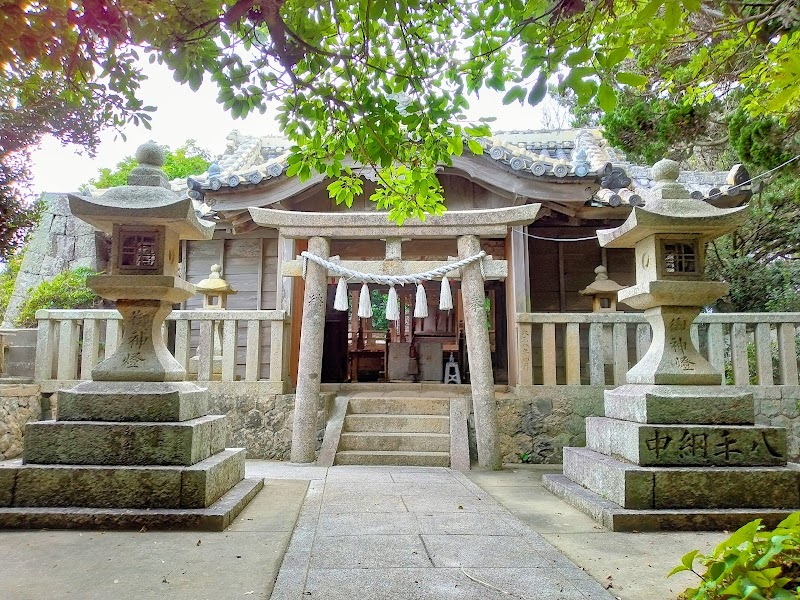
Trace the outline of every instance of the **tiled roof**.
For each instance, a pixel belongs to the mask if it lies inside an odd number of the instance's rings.
[[[596,130],[568,130],[568,135],[559,137],[548,131],[502,132],[488,138],[477,138],[484,150],[484,156],[508,166],[514,171],[521,171],[535,177],[574,178],[595,177],[611,172],[610,153],[604,149],[605,142]],[[208,171],[189,180],[188,187],[196,192],[256,184],[264,180],[279,176],[285,171],[290,143],[285,138],[248,136],[234,130],[228,137],[228,148],[218,161],[212,164]]]
[[[630,163],[623,152],[609,145],[599,129],[579,129],[575,130],[534,130],[499,132],[489,137],[476,139],[483,148],[483,156],[521,176],[553,180],[586,180],[601,185],[594,199],[600,204],[615,206],[621,204],[640,204],[652,185],[650,167]],[[256,185],[266,180],[281,176],[285,172],[291,144],[284,138],[273,136],[248,136],[234,130],[227,138],[228,142],[226,151],[206,172],[190,178],[185,182],[172,181],[174,191],[188,190],[188,194],[196,200],[202,200],[206,192]],[[728,172],[682,171],[679,180],[695,193],[695,197],[706,199],[717,194],[725,195],[725,185],[730,176]],[[744,190],[738,187],[735,193],[739,194]],[[370,169],[364,169],[365,177]]]

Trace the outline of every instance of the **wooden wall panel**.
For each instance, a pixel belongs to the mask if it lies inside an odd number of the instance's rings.
[[[228,309],[235,310],[274,309],[276,305],[278,239],[274,237],[255,237],[250,236],[204,241],[188,241],[187,246],[187,255],[185,260],[187,279],[195,284],[209,276],[212,264],[221,264],[223,278],[238,292],[228,297]],[[244,378],[247,330],[244,322],[239,324],[237,335],[236,375]],[[263,323],[261,334],[261,369],[259,375],[262,379],[268,377],[270,350],[270,323]],[[199,323],[194,323],[191,337],[192,355],[196,354],[196,350],[199,339]],[[202,308],[202,296],[196,295],[185,302],[185,309]]]
[[[567,312],[591,312],[591,299],[578,293],[595,279],[594,269],[603,263],[603,250],[595,240],[576,242],[560,242],[540,240],[529,238],[531,290],[531,311],[536,312],[558,312],[563,309]],[[625,286],[635,283],[633,250],[623,249],[610,249],[605,251],[606,263],[610,278]],[[571,227],[567,228],[543,227],[529,229],[530,233],[544,237],[578,238],[594,235],[596,230],[586,227]],[[625,305],[619,305],[619,310],[626,310]]]

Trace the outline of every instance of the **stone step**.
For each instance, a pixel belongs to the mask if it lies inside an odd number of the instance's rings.
[[[604,392],[605,417],[644,423],[738,424],[746,425],[755,423],[755,408],[752,394],[738,392],[726,386],[641,385],[637,384],[626,384]]]
[[[336,454],[335,465],[365,465],[388,466],[417,466],[450,467],[450,456],[448,452],[402,452],[380,451],[341,451]]]
[[[158,422],[184,421],[207,415],[209,403],[207,390],[189,382],[104,382],[86,381],[68,390],[60,391],[58,397],[58,419],[67,421]]]
[[[363,451],[397,451],[404,452],[408,451],[425,452],[449,452],[450,446],[450,434],[434,433],[387,433],[365,432],[343,432],[340,437],[339,450],[344,451],[350,450]]]
[[[449,433],[450,429],[449,416],[443,415],[406,415],[384,414],[350,414],[345,417],[344,424],[344,430],[348,432],[385,432],[434,433]]]
[[[391,397],[351,397],[349,403],[349,414],[361,414],[428,415],[449,415],[449,398],[392,397]]]
[[[49,464],[104,465],[192,465],[224,449],[227,431],[224,415],[210,415],[186,421],[173,423],[131,422],[49,421],[29,422],[26,426],[23,459],[25,463]]]
[[[0,508],[0,529],[86,529],[95,530],[124,529],[137,531],[145,529],[151,530],[224,531],[265,484],[262,478],[249,478],[241,481],[210,506],[206,508],[184,509],[134,509],[75,507],[18,507]]]
[[[25,507],[59,507],[78,506],[98,508],[172,508],[206,508],[244,478],[246,450],[233,448],[224,450],[192,466],[187,467],[169,466],[102,466],[80,465],[22,465],[20,461],[0,466],[0,480],[9,484],[2,487],[9,493],[0,496],[0,506]]]
[[[563,450],[563,473],[568,479],[626,509],[765,508],[785,509],[800,506],[800,471],[792,465],[785,467],[643,467],[620,461],[589,449],[568,447]]]
[[[786,464],[787,438],[785,428],[744,425],[667,425],[645,424],[602,417],[586,417],[586,448],[642,466],[777,466]]]
[[[587,514],[610,530],[625,532],[672,531],[732,531],[757,518],[761,519],[764,526],[771,529],[792,513],[794,509],[753,508],[739,509],[706,509],[702,508],[690,509],[635,510],[625,509],[589,490],[580,486],[561,474],[544,474],[541,481],[545,488],[571,505]]]

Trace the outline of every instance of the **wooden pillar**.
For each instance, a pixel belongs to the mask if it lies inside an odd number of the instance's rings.
[[[309,260],[306,271],[299,359],[291,453],[290,458],[292,462],[306,463],[315,461],[316,419],[320,388],[327,293],[327,269]],[[320,257],[327,259],[330,253],[330,244],[326,238],[314,237],[309,240],[308,251]]]
[[[479,262],[474,262],[462,268],[461,290],[462,294],[471,386],[475,423],[479,465],[486,468],[501,469],[501,459],[497,442],[498,430],[489,337],[486,319],[485,304],[484,282]],[[470,235],[458,237],[459,260],[481,252],[480,240],[477,236]]]
[[[505,283],[506,289],[506,303],[508,350],[508,376],[510,385],[519,385],[522,379],[527,376],[521,372],[523,368],[520,362],[523,358],[519,351],[517,314],[530,312],[530,275],[527,267],[528,239],[524,234],[526,228],[522,226],[514,226],[509,231],[506,241],[506,258],[508,262],[508,276]],[[525,359],[530,361],[530,355]]]

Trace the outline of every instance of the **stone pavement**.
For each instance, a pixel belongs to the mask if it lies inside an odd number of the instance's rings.
[[[247,461],[247,477],[267,477],[266,485],[226,532],[217,533],[178,532],[0,531],[0,597],[4,600],[109,600],[206,600],[310,598],[368,600],[444,599],[563,600],[581,599],[672,600],[691,580],[664,578],[682,555],[692,548],[707,548],[723,537],[720,533],[637,534],[608,532],[542,488],[539,481],[543,472],[558,472],[558,466],[507,465],[503,471],[471,471],[468,476],[444,468],[299,466],[281,462]]]
[[[309,598],[342,599],[462,599],[489,600],[514,598],[530,600],[546,598],[550,600],[612,599],[603,587],[500,505],[492,497],[459,472],[442,468],[337,466],[330,469],[268,465],[258,475],[303,476],[313,478],[273,592],[273,600]]]

